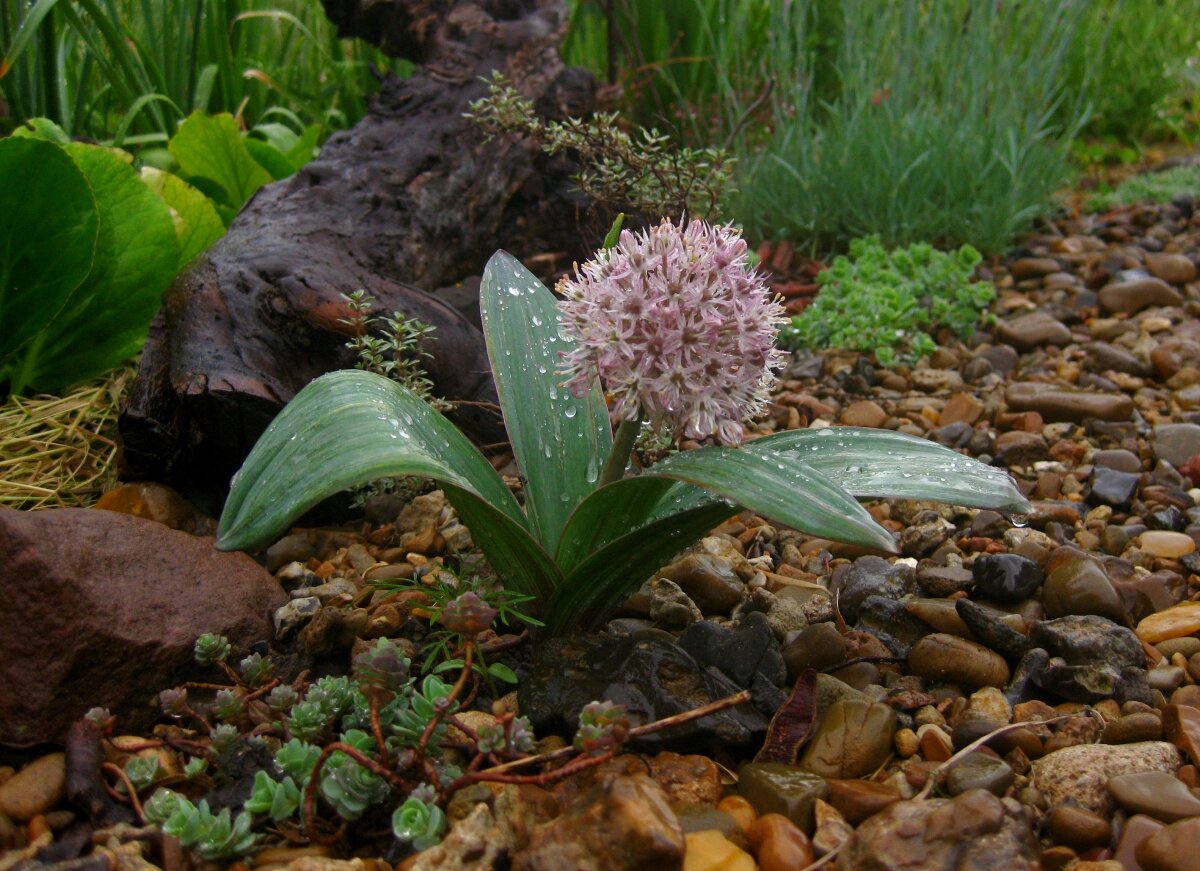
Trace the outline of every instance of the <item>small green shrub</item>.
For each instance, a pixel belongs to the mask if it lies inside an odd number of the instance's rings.
[[[1142,202],[1165,203],[1180,193],[1200,198],[1200,164],[1175,167],[1165,171],[1137,174],[1123,181],[1116,189],[1100,191],[1090,196],[1087,206],[1090,211],[1104,211],[1115,207]]]
[[[836,348],[873,352],[879,363],[886,366],[915,362],[937,347],[929,332],[941,327],[947,328],[963,339],[979,324],[981,313],[996,295],[991,283],[970,281],[981,258],[975,248],[965,245],[953,254],[942,253],[925,243],[887,252],[878,236],[852,241],[849,257],[840,256],[817,277],[822,288],[815,301],[780,332],[780,342],[789,347]]]

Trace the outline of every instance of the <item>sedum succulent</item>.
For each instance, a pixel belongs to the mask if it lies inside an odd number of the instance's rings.
[[[343,754],[334,753],[321,771],[319,790],[322,797],[328,801],[342,818],[351,821],[358,819],[370,805],[383,801],[390,791],[386,781]]]
[[[198,637],[194,645],[194,657],[197,663],[203,666],[212,665],[226,660],[231,653],[231,645],[226,637],[210,633],[204,633]]]
[[[290,776],[286,777],[281,781],[274,780],[267,772],[261,770],[256,773],[251,795],[244,803],[245,810],[252,813],[268,814],[272,820],[278,822],[291,816],[300,806],[302,799],[301,790]]]

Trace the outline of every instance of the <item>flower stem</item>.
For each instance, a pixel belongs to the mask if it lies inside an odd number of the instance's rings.
[[[611,449],[597,483],[597,488],[622,478],[642,423],[641,414],[635,420],[622,420],[616,431]]]

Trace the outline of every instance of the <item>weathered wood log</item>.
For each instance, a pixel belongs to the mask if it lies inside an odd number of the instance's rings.
[[[562,0],[326,0],[327,13],[344,35],[360,35],[419,64],[410,79],[387,78],[369,113],[353,129],[332,135],[318,158],[290,178],[260,189],[223,238],[172,284],[146,343],[136,380],[120,419],[125,477],[167,480],[212,509],[253,443],[284,403],[312,378],[354,362],[344,344],[350,329],[338,321],[350,314],[340,295],[363,287],[376,301],[376,312],[398,311],[436,326],[427,367],[437,393],[451,400],[496,401],[477,318],[459,293],[440,298],[435,290],[478,274],[490,253],[502,247],[521,253],[564,251],[576,256],[587,250],[576,234],[578,197],[568,179],[570,166],[542,157],[532,143],[486,138],[463,114],[471,101],[487,94],[484,78],[499,69],[548,116],[586,113],[593,105],[593,84],[588,74],[564,67],[556,49],[566,27]],[[505,440],[498,415],[478,405],[464,405],[453,416],[481,444]]]

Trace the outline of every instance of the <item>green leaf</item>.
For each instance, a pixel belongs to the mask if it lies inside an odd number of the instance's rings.
[[[224,234],[225,226],[210,199],[197,189],[173,174],[144,165],[141,170],[141,178],[148,188],[158,195],[171,210],[179,249],[177,272],[182,270],[194,258]]]
[[[241,208],[261,186],[273,180],[269,172],[257,163],[248,151],[232,115],[225,113],[210,116],[200,112],[193,112],[183,123],[168,144],[169,151],[177,160],[184,175],[206,179],[220,188],[224,195],[221,199],[222,204],[236,211]]]
[[[316,157],[319,150],[318,145],[322,131],[322,127],[319,123],[306,126],[303,133],[293,145],[284,151],[285,156],[292,165],[294,170],[298,170]]]
[[[303,388],[270,425],[236,475],[220,521],[217,547],[228,551],[264,545],[301,514],[326,497],[352,486],[384,477],[418,475],[440,481],[478,545],[511,587],[545,601],[558,580],[557,569],[529,532],[519,505],[490,464],[454,425],[413,392],[385,378],[355,369],[324,375]]]
[[[515,672],[508,666],[501,663],[491,663],[488,667],[487,671],[489,676],[495,679],[511,684],[517,684],[519,680]]]
[[[167,206],[142,183],[124,152],[73,142],[64,147],[84,174],[95,195],[100,221],[97,255],[91,272],[53,322],[18,352],[20,359],[13,378],[14,388],[24,384],[46,392],[58,392],[120,364],[139,350],[152,318],[161,305],[162,293],[176,273],[179,252],[174,229]]]
[[[15,350],[49,324],[91,272],[97,243],[100,221],[95,198],[81,170],[62,147],[47,141],[15,136],[0,140],[0,240],[0,367]]]
[[[596,627],[632,592],[654,572],[682,550],[742,508],[714,498],[697,506],[648,523],[623,536],[616,538],[593,552],[575,566],[561,581],[545,615],[546,633],[555,635],[571,629]],[[601,489],[622,488],[642,480],[636,477],[615,482]]]
[[[584,399],[578,399],[560,385],[563,379],[558,371],[561,355],[571,347],[558,334],[558,311],[553,295],[517,260],[503,251],[495,253],[485,268],[480,294],[480,307],[489,357],[510,441],[519,466],[526,479],[526,506],[533,531],[547,552],[554,552],[561,531],[571,511],[592,491],[612,441],[605,402],[597,384]]]
[[[666,477],[706,488],[763,516],[811,534],[890,552],[897,550],[892,535],[873,520],[868,512],[847,492],[794,456],[761,448],[757,451],[713,447],[680,453],[666,458],[645,472],[645,476]]]
[[[792,430],[758,439],[744,446],[743,450],[781,452],[797,458],[858,498],[906,498],[1014,512],[1027,512],[1031,507],[1007,473],[922,438],[886,430],[852,427],[830,427],[814,430]]]
[[[701,488],[664,478],[641,476],[614,482],[595,491],[583,500],[569,518],[561,537],[555,559],[561,570],[568,573],[599,548],[657,519],[717,501],[719,497]]]
[[[242,142],[253,159],[270,174],[275,181],[291,176],[295,170],[282,151],[270,142],[264,140],[247,137]]]

